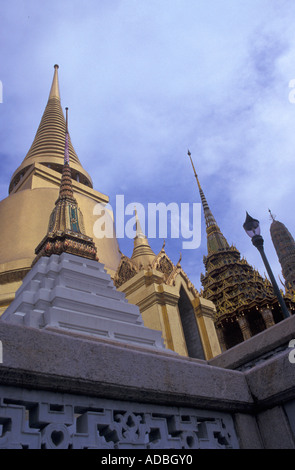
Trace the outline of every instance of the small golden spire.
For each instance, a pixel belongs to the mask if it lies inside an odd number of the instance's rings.
[[[146,237],[142,230],[138,216],[136,206],[134,208],[136,223],[136,238],[146,238]]]
[[[150,246],[147,238],[144,234],[142,230],[138,216],[136,206],[134,210],[135,211],[136,227],[136,235],[134,239],[134,247],[133,252],[131,258],[139,269],[147,269],[151,264],[156,256]]]
[[[58,69],[59,67],[56,63],[54,66],[55,72],[54,70],[54,75],[52,84],[49,96],[49,99],[54,98],[60,100],[60,95],[58,77]]]
[[[71,169],[69,163],[69,152],[68,129],[68,107],[65,108],[66,112],[65,137],[64,163],[63,167],[60,187],[59,198],[64,199],[70,198],[75,204],[76,202],[74,195],[72,186],[72,182]]]

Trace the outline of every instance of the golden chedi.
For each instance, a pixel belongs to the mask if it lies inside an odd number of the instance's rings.
[[[30,269],[35,256],[35,248],[47,233],[49,217],[58,198],[62,171],[64,163],[65,137],[65,119],[61,105],[58,78],[58,66],[55,64],[53,80],[49,95],[48,101],[31,147],[23,161],[13,174],[9,186],[9,196],[0,202],[1,231],[0,244],[0,315],[4,311],[13,299],[16,291],[21,284],[23,278]],[[116,238],[97,238],[93,232],[93,228],[97,218],[94,209],[97,204],[107,205],[110,200],[107,196],[94,189],[91,178],[79,161],[69,135],[69,160],[71,171],[73,193],[79,207],[84,216],[85,233],[92,237],[96,247],[99,260],[104,264],[107,271],[112,275],[116,270],[120,260],[120,255]]]

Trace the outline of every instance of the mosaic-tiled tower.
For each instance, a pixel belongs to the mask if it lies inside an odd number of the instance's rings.
[[[270,228],[270,232],[272,240],[274,246],[280,263],[282,268],[282,273],[285,280],[285,285],[287,289],[295,289],[295,242],[293,237],[289,231],[283,223],[276,220],[270,210],[272,221]]]
[[[54,208],[50,216],[48,229],[48,233],[37,247],[35,251],[36,257],[33,263],[34,265],[41,256],[50,256],[53,254],[60,254],[64,252],[69,253],[86,258],[94,260],[98,260],[97,255],[97,249],[92,238],[85,234],[83,215],[78,205],[73,192],[69,153],[68,115],[68,108],[66,108],[65,148],[64,157],[64,164],[62,170],[62,174],[59,195]]]
[[[208,255],[204,257],[205,275],[200,275],[203,288],[203,297],[214,302],[216,309],[215,324],[222,349],[227,349],[247,339],[272,325],[283,318],[278,302],[270,282],[259,274],[241,255],[235,246],[230,246],[220,229],[210,209],[199,181],[190,153],[188,152],[198,186],[204,213],[206,226]]]

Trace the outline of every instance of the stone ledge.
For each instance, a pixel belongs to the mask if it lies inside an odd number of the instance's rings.
[[[209,363],[214,366],[221,367],[228,369],[237,369],[246,365],[249,363],[255,364],[255,361],[264,355],[282,346],[287,347],[290,340],[295,338],[295,314],[289,318],[284,320],[277,324],[261,332],[249,339],[235,346],[210,360]]]
[[[295,364],[290,363],[289,356],[290,349],[280,353],[276,356],[254,367],[245,373],[245,377],[258,408],[261,409],[273,407],[295,399]]]
[[[229,412],[251,410],[253,402],[244,374],[240,372],[226,370],[208,365],[206,361],[185,358],[167,352],[153,351],[140,347],[99,340],[91,340],[71,334],[56,333],[17,325],[0,323],[0,338],[3,344],[3,363],[0,367],[0,375],[2,384],[30,389],[39,389],[104,397],[116,399],[182,406],[200,407],[206,409],[225,410]]]

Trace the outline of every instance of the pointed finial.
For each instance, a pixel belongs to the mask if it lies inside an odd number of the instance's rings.
[[[180,256],[178,261],[177,266],[180,266],[180,263],[182,259],[182,254],[180,251]]]
[[[60,96],[58,78],[58,69],[59,67],[56,63],[54,66],[54,75],[52,84],[49,96],[49,99],[55,98],[59,100],[60,100]]]
[[[222,249],[228,249],[229,246],[227,241],[221,232],[211,211],[199,181],[192,159],[190,150],[188,150],[188,155],[191,161],[192,166],[197,183],[199,191],[204,212],[206,226],[207,236],[207,241],[208,253],[214,252]],[[211,228],[214,227],[214,230]]]
[[[196,179],[197,178],[197,174],[195,168],[191,157],[191,153],[189,149],[187,153],[190,159],[193,169]]]
[[[270,218],[271,216],[272,221],[275,221],[275,214],[274,216],[269,208],[268,210],[270,214]]]
[[[135,205],[134,207],[135,216],[136,222],[136,238],[146,238],[142,230],[138,216],[137,210]]]
[[[190,159],[191,163],[194,173],[199,189],[200,191],[201,189],[200,183],[198,177],[198,176],[195,169],[191,156],[191,153],[189,149],[187,153]]]
[[[137,210],[135,205],[134,207],[134,209],[136,224],[136,228],[137,230],[137,226],[139,222]]]

